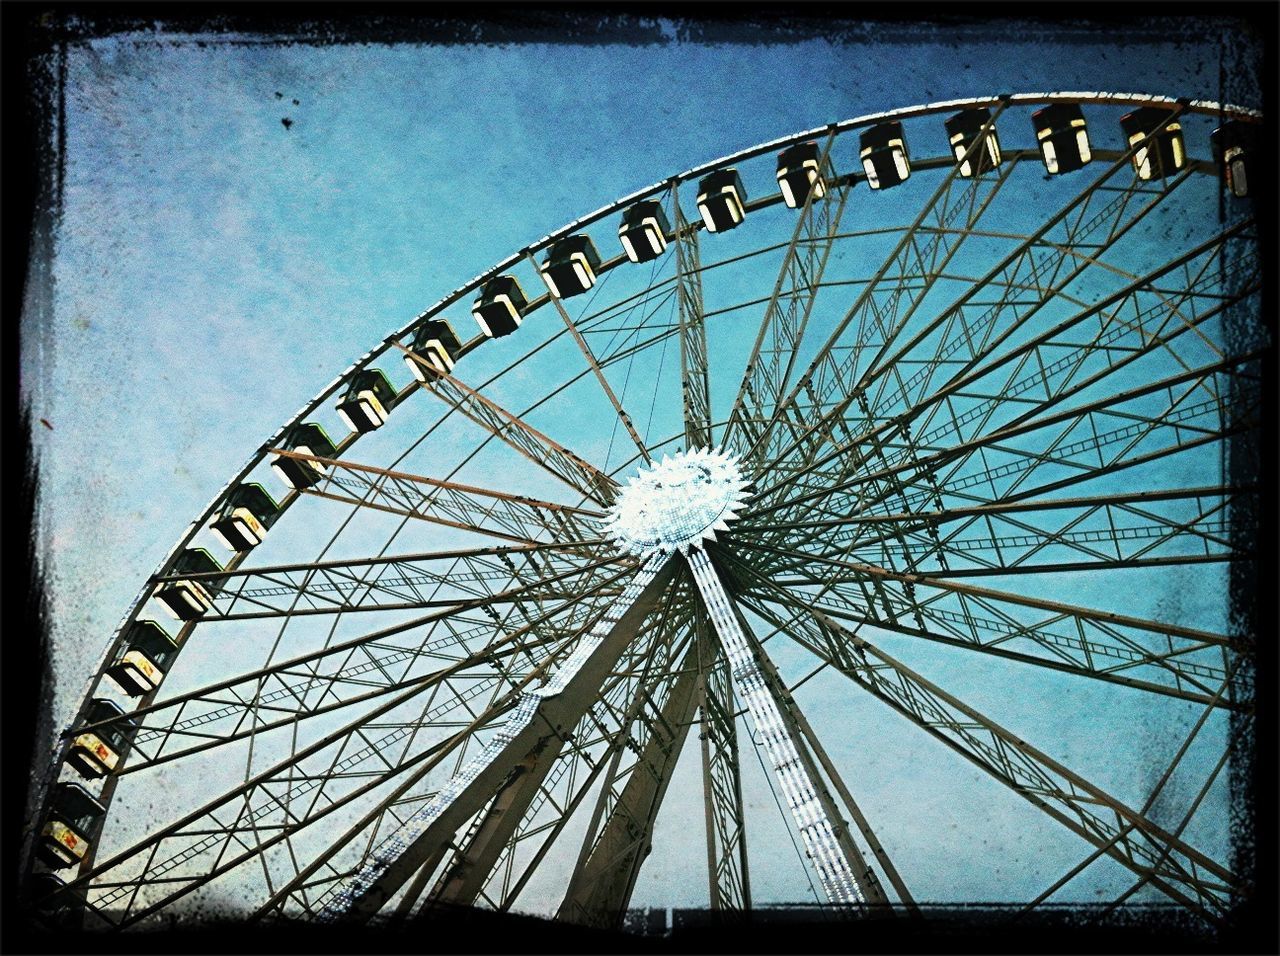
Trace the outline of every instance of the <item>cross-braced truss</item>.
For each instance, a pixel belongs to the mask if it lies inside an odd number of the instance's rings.
[[[912,913],[929,876],[900,865],[910,810],[847,761],[851,706],[883,704],[916,731],[1034,806],[1050,831],[1080,838],[1077,861],[1024,906],[1063,898],[1110,860],[1113,909],[1136,897],[1169,899],[1216,926],[1250,893],[1250,874],[1233,870],[1225,830],[1205,818],[1225,809],[1224,768],[1247,747],[1254,703],[1253,632],[1228,616],[1227,586],[1255,556],[1260,366],[1272,342],[1254,331],[1263,272],[1250,204],[1220,197],[1202,126],[1225,109],[1246,124],[1258,116],[1212,104],[1170,101],[1152,137],[1107,149],[1107,127],[1091,118],[1092,162],[1070,175],[1047,176],[1036,142],[1019,134],[1033,107],[1078,102],[1108,118],[1151,98],[1064,94],[1001,97],[838,123],[665,180],[524,250],[383,341],[266,443],[146,583],[62,736],[50,780],[79,780],[66,756],[94,739],[117,751],[108,773],[88,786],[107,811],[63,885],[32,900],[50,918],[115,929],[193,915],[229,886],[250,920],[402,921],[446,904],[533,910],[577,923],[616,928],[644,883],[645,862],[672,819],[705,868],[706,902],[727,919],[760,903],[758,835],[786,828],[797,851],[791,867],[839,917]],[[705,447],[734,454],[748,495],[727,529],[687,549],[637,555],[610,539],[605,513],[658,458]],[[1072,766],[1073,717],[1066,702],[1037,744],[947,686],[973,686],[973,673],[1113,698],[1084,723],[1180,744],[1145,788],[1123,765]],[[911,131],[960,110],[988,110],[975,129],[1002,138],[1001,161],[977,166],[981,137],[951,155],[914,157],[909,182],[873,188],[857,157],[860,132],[895,116]],[[301,477],[280,499],[257,543],[209,569],[182,559],[231,508],[228,492],[263,475],[273,460]],[[318,419],[375,360],[388,378],[376,436],[298,440],[293,426]],[[496,275],[516,276],[514,328],[423,351],[418,326],[447,317],[460,330],[473,300]],[[204,601],[170,633],[172,650],[150,688],[130,688],[119,667],[142,648],[134,625],[175,592]],[[574,275],[525,300],[569,234],[595,234],[595,249],[617,249],[613,215],[644,199],[647,232],[597,261],[579,252]],[[809,194],[774,192],[773,149],[812,141]],[[703,176],[732,166],[748,186],[728,227]],[[1179,121],[1185,161],[1144,179],[1143,153]],[[656,496],[664,520],[689,522],[689,501]],[[672,806],[686,765],[703,806]],[[772,790],[780,815],[756,819],[754,786]],[[27,835],[32,850],[56,805],[52,789]],[[855,755],[892,751],[857,733]],[[946,872],[946,846],[937,847],[931,870]]]

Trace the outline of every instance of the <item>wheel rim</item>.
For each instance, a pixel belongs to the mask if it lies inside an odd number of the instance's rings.
[[[354,370],[398,365],[411,328],[440,314],[462,326],[471,295],[489,276],[516,270],[535,307],[515,337],[465,342],[453,380],[402,388],[392,411],[419,390],[445,396],[444,414],[401,450],[380,430],[359,443],[382,452],[373,460],[336,448],[334,472],[308,493],[312,509],[329,508],[317,531],[292,513],[230,578],[213,617],[181,631],[183,668],[209,630],[252,627],[239,680],[181,684],[177,670],[141,704],[149,722],[101,794],[115,818],[114,783],[156,768],[242,768],[225,788],[252,787],[257,827],[229,824],[226,806],[215,812],[225,838],[202,848],[212,818],[122,836],[71,883],[109,923],[131,925],[216,885],[230,847],[248,841],[236,886],[285,915],[305,914],[367,854],[355,845],[380,843],[498,728],[491,722],[405,792],[387,796],[430,762],[445,732],[570,650],[566,640],[619,595],[633,564],[604,541],[597,520],[613,483],[633,473],[642,451],[724,444],[749,460],[757,496],[717,558],[762,637],[778,625],[811,654],[913,718],[911,694],[954,709],[930,729],[995,766],[1012,742],[861,633],[914,636],[1065,670],[1198,706],[1233,737],[1248,718],[1247,657],[1224,632],[1119,614],[1117,590],[1099,613],[1003,585],[1029,567],[1028,578],[1220,563],[1233,558],[1228,517],[1251,491],[1232,487],[1211,466],[1222,440],[1257,423],[1247,353],[1229,350],[1223,310],[1256,304],[1257,268],[1245,206],[1232,206],[1226,223],[1194,221],[1157,255],[1152,228],[1187,191],[1217,195],[1205,158],[1165,180],[1138,184],[1124,152],[1098,149],[1080,184],[1022,182],[1040,161],[1016,131],[1035,106],[1084,102],[1099,110],[1099,144],[1113,115],[1150,97],[1029,96],[912,108],[799,134],[696,169],[575,222],[463,287],[358,361],[263,447],[277,450],[287,429],[331,401]],[[924,125],[962,107],[989,106],[1006,138],[1004,164],[966,184],[947,155],[914,161],[915,181],[871,197],[847,179],[796,213],[772,194],[748,203],[743,229],[710,235],[698,225],[693,194],[702,174],[737,163],[767,182],[772,151],[811,139],[847,178],[859,130],[893,117]],[[1051,784],[1063,801],[1054,817],[1137,863],[1160,860],[1152,883],[1211,919],[1221,918],[1241,887],[1223,866],[1045,755],[1020,752],[1023,794]],[[600,706],[625,722],[638,685],[665,701],[684,675],[731,713],[732,686],[687,578],[679,576],[652,615],[654,637],[629,648],[636,675],[617,678]],[[542,293],[535,266],[553,240],[586,229],[607,249],[612,215],[651,195],[663,201],[677,234],[652,268],[609,253],[594,290],[563,302]],[[700,717],[707,773],[727,796],[708,810],[712,904],[742,906],[749,894],[732,723]],[[374,837],[363,830],[330,862],[307,826],[262,854],[270,815],[335,783],[355,793],[369,764],[395,743],[383,788],[349,804],[381,810]],[[508,906],[545,865],[532,839],[498,855],[480,901]],[[541,766],[546,784],[527,806],[542,812],[562,784],[575,811],[593,802],[580,777],[610,772],[581,755]],[[903,222],[837,233],[847,204],[909,197]],[[1165,481],[1135,494],[1080,457],[1110,448],[1142,461],[1131,472]],[[994,203],[1007,188],[1065,214],[1020,231],[997,228],[1017,211]],[[895,252],[910,266],[924,242],[947,258],[922,291],[894,283]],[[226,491],[263,472],[269,455],[260,453],[223,489],[155,575],[170,578],[175,557],[204,531]],[[636,860],[607,904],[560,910],[569,919],[610,922],[635,883]],[[284,769],[279,784],[261,774],[310,751],[330,764],[322,784]],[[699,384],[736,345],[751,385]],[[473,653],[475,639],[496,627],[510,639],[511,663]],[[466,679],[429,678],[428,654],[447,652]],[[650,415],[637,414],[633,379],[653,374]],[[430,496],[435,521],[424,525],[394,510]],[[304,566],[276,558],[309,542],[328,541]],[[256,687],[259,726],[239,724],[246,687]],[[104,668],[152,592],[146,589],[104,658]],[[755,309],[767,317],[746,336],[728,322]],[[438,619],[424,639],[404,625],[424,611]],[[1001,284],[1013,300],[984,313],[984,295]],[[1031,306],[1052,263],[1058,267],[1045,306]],[[306,734],[280,702],[302,695]],[[1084,817],[1078,787],[1112,817]],[[529,610],[569,592],[575,596],[546,617]],[[568,881],[571,896],[591,855],[583,849]],[[950,223],[978,211],[976,229],[950,234]],[[66,741],[83,730],[96,679]],[[359,709],[361,726],[322,746]],[[893,417],[894,401],[913,412],[907,432]],[[912,365],[931,348],[950,364]],[[824,280],[811,305],[804,285],[816,273]],[[1168,436],[1173,452],[1149,448],[1151,435]],[[1188,121],[1216,104],[1181,105]],[[1122,663],[1120,671],[1090,662],[1095,653]],[[632,742],[641,749],[655,731],[646,724]],[[1173,657],[1160,659],[1150,641],[1165,640]],[[324,808],[316,801],[301,813],[313,824]],[[507,485],[480,480],[505,473],[521,477]],[[455,527],[482,521],[483,539]],[[976,721],[985,743],[959,732]],[[819,611],[793,622],[801,602]],[[1079,641],[1051,629],[1065,620]],[[772,243],[752,231],[766,219]],[[1126,367],[1148,380],[1122,381]],[[607,777],[621,794],[628,777]]]

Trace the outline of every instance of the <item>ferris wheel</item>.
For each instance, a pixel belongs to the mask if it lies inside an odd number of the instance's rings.
[[[1116,904],[1152,891],[1219,925],[1250,889],[1224,852],[1226,823],[1196,816],[1250,738],[1253,636],[1230,626],[1225,569],[1251,557],[1240,530],[1258,489],[1227,461],[1258,430],[1260,338],[1243,333],[1258,310],[1262,278],[1248,177],[1256,161],[1258,113],[1206,101],[1101,93],[1039,93],[937,103],[866,116],[788,136],[668,178],[571,223],[508,258],[374,345],[251,454],[148,578],[107,646],[57,747],[41,807],[27,830],[27,897],[51,926],[121,929],[233,907],[245,920],[396,921],[443,903],[521,910],[540,893],[561,920],[619,926],[663,817],[681,816],[706,858],[706,901],[715,910],[748,911],[759,866],[799,868],[820,901],[842,915],[914,911],[913,873],[895,864],[831,744],[851,731],[839,714],[804,703],[814,673],[896,713],[945,760],[976,767],[1037,809],[1044,828],[1078,835],[1081,861],[1025,904],[1042,904],[1102,857],[1133,874]],[[1116,766],[1071,767],[946,686],[964,670],[998,677],[1011,697],[1031,678],[1101,689],[1173,754],[1143,802],[1113,795]],[[797,850],[789,861],[753,857],[744,781],[748,761],[759,761]],[[1174,823],[1158,822],[1151,809],[1174,774],[1196,780]],[[671,798],[680,756],[697,765],[701,806]],[[1154,614],[1151,596],[1190,588],[1194,607]]]

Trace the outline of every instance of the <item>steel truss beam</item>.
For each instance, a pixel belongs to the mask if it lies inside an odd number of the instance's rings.
[[[776,470],[787,484],[842,480],[878,456],[886,466],[911,462],[918,451],[944,451],[949,445],[936,446],[939,441],[960,442],[978,440],[999,410],[1020,410],[1013,419],[998,423],[1001,429],[1030,420],[1144,356],[1164,350],[1187,368],[1172,344],[1188,332],[1193,347],[1206,345],[1200,327],[1257,290],[1259,270],[1256,256],[1231,264],[1231,271],[1240,273],[1242,284],[1229,295],[1221,293],[1221,281],[1212,268],[1226,241],[1246,227],[1245,222],[1176,259],[981,366],[982,349],[939,388],[923,393],[901,413],[868,419],[855,437],[814,460],[792,464],[780,461]],[[1174,289],[1162,290],[1156,284],[1180,271],[1186,274]],[[933,417],[945,411],[942,425],[929,429]],[[1075,377],[1092,364],[1097,367],[1081,381]],[[1008,369],[1007,379],[996,378],[1001,369]],[[1194,276],[1190,265],[1201,259]],[[763,490],[760,498],[766,499],[772,489]]]
[[[704,610],[695,619],[700,657],[699,715],[708,862],[709,896],[711,910],[745,913],[752,909],[736,718],[737,711],[728,659]]]
[[[1042,417],[1016,423],[949,448],[835,481],[829,489],[799,494],[793,498],[755,509],[751,517],[758,522],[767,514],[778,514],[783,523],[802,506],[822,499],[833,514],[846,513],[895,495],[905,510],[936,504],[940,495],[956,495],[984,485],[991,489],[986,498],[971,492],[964,497],[981,502],[1023,500],[1211,442],[1255,426],[1259,397],[1245,397],[1244,404],[1233,404],[1232,382],[1257,356],[1248,354],[1204,366]],[[1054,465],[1060,478],[1016,493],[1017,486],[1037,469]],[[959,474],[974,455],[979,455],[982,471]],[[1168,434],[1171,445],[1153,448],[1153,439]],[[1194,401],[1199,391],[1207,389],[1212,398]],[[852,491],[853,500],[838,497]],[[1111,446],[1120,446],[1106,457]],[[1145,410],[1158,401],[1154,411]]]
[[[303,490],[307,494],[526,544],[546,543],[548,539],[565,542],[566,551],[576,546],[584,552],[601,542],[597,525],[604,513],[527,497],[350,462],[272,448],[271,453],[315,464],[326,472],[320,482]]]
[[[250,780],[230,794],[222,796],[83,874],[57,893],[86,892],[88,910],[109,925],[120,927],[131,925],[228,872],[399,775],[419,767],[447,743],[392,764],[385,755],[417,729],[409,724],[372,741],[362,733],[361,726],[407,703],[425,688],[415,687],[398,694],[373,711]],[[357,774],[364,782],[321,805],[319,798],[349,775],[324,769],[299,774],[294,769],[304,760],[336,746],[337,755],[343,755],[347,744],[365,742],[365,747],[347,756],[354,764],[378,756],[389,769],[375,775]],[[440,718],[458,704],[454,701],[423,714],[423,723]],[[188,864],[197,859],[205,860],[209,869],[192,875]],[[310,802],[295,809],[289,805],[301,797],[311,797]],[[229,825],[215,814],[219,809],[233,817]],[[461,699],[465,700],[489,688],[481,686]],[[163,846],[168,855],[157,860]],[[284,792],[272,792],[272,783]]]
[[[65,738],[125,725],[140,725],[132,735],[128,762],[116,772],[126,774],[281,727],[351,704],[364,702],[418,684],[431,684],[457,671],[484,664],[531,659],[530,652],[558,640],[559,618],[584,601],[607,599],[621,592],[618,582],[630,571],[623,570],[598,580],[589,574],[600,566],[563,575],[581,577],[580,588],[556,604],[533,615],[516,630],[505,629],[489,617],[468,618],[466,612],[488,608],[489,600],[475,600],[191,691],[143,707],[116,718],[72,727],[63,733]],[[510,591],[508,600],[516,600],[521,591],[535,590],[536,584]],[[426,639],[440,628],[444,635]],[[445,671],[426,669],[446,664]]]
[[[749,545],[794,559],[789,565],[771,565],[769,576],[819,590],[796,592],[833,617],[1139,689],[1200,702],[1212,700],[1213,686],[1227,678],[1221,664],[1221,649],[1236,646],[1230,638],[1217,634],[948,580],[944,577],[896,572],[880,567]],[[748,576],[760,581],[759,572],[746,570]]]
[[[772,661],[764,651],[762,644],[739,612],[739,621],[752,646],[757,660],[776,698],[794,723],[803,745],[811,754],[811,761],[815,761],[814,774],[820,766],[880,867],[906,911],[919,914],[915,902],[904,882],[852,795],[840,774]],[[893,915],[893,910],[874,870],[868,867],[867,882],[876,887],[880,908],[879,915]],[[841,825],[847,829],[849,824],[842,820]]]
[[[834,130],[826,139],[818,164],[824,189],[834,190],[817,199],[814,189],[808,193],[801,209],[771,295],[765,307],[763,319],[726,425],[724,443],[729,444],[736,428],[743,429],[746,447],[753,448],[762,437],[760,428],[783,395],[794,365],[798,349],[812,312],[848,197],[854,182],[838,182],[828,162],[835,137]]]
[[[1129,160],[1136,147],[1131,147],[1096,180],[1069,202],[958,299],[908,339],[896,353],[890,354],[891,346],[907,324],[903,321],[882,337],[878,352],[856,380],[857,371],[837,346],[845,326],[838,328],[775,416],[792,413],[802,388],[818,415],[800,415],[796,436],[788,446],[769,457],[775,461],[791,457],[800,449],[802,460],[811,462],[825,443],[835,441],[834,426],[843,422],[846,411],[857,403],[864,418],[873,416],[875,399],[867,394],[871,383],[889,372],[899,383],[899,394],[905,398],[915,388],[927,395],[932,366],[927,366],[907,383],[900,381],[900,359],[938,332],[935,364],[967,351],[966,361],[974,361],[986,349],[991,348],[1100,259],[1104,252],[1192,174],[1188,169],[1167,183],[1145,184],[1134,175],[1126,187],[1107,186],[1112,177],[1129,168]],[[1066,262],[1060,249],[1081,247],[1094,238],[1101,238],[1093,255],[1059,278]],[[1099,193],[1116,192],[1115,196],[1100,212],[1090,209],[1093,197]],[[989,286],[1001,291],[993,305],[973,302]],[[1125,216],[1135,195],[1154,197],[1126,220]],[[1040,292],[1028,302],[1019,302],[1015,295],[1028,284]],[[969,181],[971,190],[988,177],[975,177]],[[1000,330],[998,321],[1014,319],[1010,327]],[[860,335],[856,352],[864,346]]]
[[[505,908],[513,899],[605,763],[598,750],[627,746],[627,720],[614,720],[639,685],[663,669],[670,641],[665,630],[669,608],[663,608],[655,640],[635,642],[621,668],[609,676],[590,710],[564,739],[549,741],[539,753],[527,755],[503,783],[498,796],[475,818],[436,887],[460,899],[483,884],[491,868],[503,871],[503,887],[510,875],[511,853],[517,844],[531,841],[551,830],[515,889],[497,902],[484,893],[485,901]],[[377,840],[377,811],[355,826],[256,915],[290,908],[312,916],[330,908],[348,880],[372,863],[381,844]],[[396,917],[404,918],[454,845],[449,842],[428,857],[396,907]],[[338,871],[328,860],[335,852],[359,840],[366,845],[362,855],[353,865]],[[570,792],[578,785],[580,768],[587,767],[586,781],[562,803],[555,792],[567,785]],[[533,821],[548,804],[561,817],[553,824]],[[323,865],[332,872],[316,879],[308,876]],[[504,843],[498,832],[515,830]],[[530,785],[534,775],[542,779],[537,785]],[[412,821],[398,820],[402,828]],[[430,812],[429,802],[420,812]]]
[[[1246,553],[1229,542],[1227,512],[1239,494],[1217,489],[1195,498],[1167,499],[1174,502],[1195,501],[1193,509],[1175,508],[1173,514],[1157,514],[1150,508],[1137,508],[1105,500],[1063,515],[1061,509],[1047,509],[1038,515],[1048,527],[1031,524],[1017,512],[969,509],[970,515],[944,534],[933,522],[886,523],[899,534],[857,538],[846,528],[809,537],[818,547],[829,546],[823,556],[838,557],[846,555],[859,562],[886,564],[890,556],[903,560],[916,572],[941,574],[950,578],[1068,570],[1083,570],[1230,560]],[[791,546],[799,546],[804,538],[794,537]]]
[[[614,928],[620,926],[641,867],[649,853],[654,823],[697,706],[697,647],[691,645],[662,705],[650,701],[647,732],[635,748],[638,757],[625,776],[618,773],[622,749],[617,751],[599,800],[596,817],[607,808],[603,825],[590,827],[583,848],[585,857],[575,869],[556,917],[585,925]]]
[[[1240,887],[1232,872],[945,691],[797,597],[775,588],[765,600],[784,606],[792,616],[786,621],[758,602],[748,600],[748,606],[892,708],[975,763],[993,777],[1097,847],[1110,844],[1106,854],[1205,919],[1220,924]]]
[[[1215,693],[1213,698],[1203,710],[1147,797],[1139,812],[1144,818],[1150,810],[1213,712],[1218,701],[1228,691],[1229,683],[1224,681]],[[1014,918],[1015,920],[1046,901],[1103,855],[1119,838],[1132,830],[1131,824],[1108,842],[1096,848],[1034,899],[1023,907]],[[1223,764],[1220,760],[1218,765],[1209,775],[1198,797],[1194,800],[1185,819],[1189,821],[1201,799],[1216,778]],[[1252,728],[1251,714],[1246,714],[1232,732],[1233,739],[1242,728]],[[1231,754],[1232,742],[1224,749],[1223,760]],[[1181,827],[1174,831],[1174,836],[1181,836]]]
[[[374,915],[440,847],[449,844],[459,826],[476,815],[517,763],[546,746],[554,737],[564,737],[587,711],[596,692],[669,581],[674,569],[671,561],[645,565],[619,601],[594,626],[590,637],[580,644],[573,658],[566,662],[550,696],[535,693],[522,696],[511,721],[425,808],[381,846],[347,885],[329,900],[317,918],[365,921]]]
[[[676,274],[681,363],[682,403],[687,448],[705,448],[711,445],[709,384],[707,368],[708,362],[697,223],[691,224],[685,219],[674,182],[669,192],[675,227]]]
[[[844,407],[851,400],[858,359],[870,336],[879,332],[886,342],[896,335],[936,282],[970,231],[974,228],[1018,162],[1012,155],[998,170],[965,179],[958,176],[959,164],[952,166],[928,202],[788,394],[774,406],[771,417],[752,430],[757,436],[746,453],[752,461],[770,462],[789,457],[794,446],[810,437],[812,417],[800,410],[801,395],[813,406],[826,410],[835,395],[846,396]],[[857,337],[850,353],[840,344],[846,330],[856,323]],[[780,425],[783,429],[782,441],[774,441]],[[963,212],[962,227],[955,224]],[[997,109],[992,124],[1004,106]],[[906,309],[900,321],[899,309]]]
[[[437,396],[473,422],[598,505],[605,506],[611,503],[616,493],[616,483],[605,474],[501,406],[467,386],[451,375],[437,370],[400,343],[395,342],[401,350],[428,373],[428,382],[424,389]]]
[[[684,583],[678,580],[651,618],[658,617],[650,639],[638,641],[629,649],[627,662],[614,673],[570,742],[576,752],[568,758],[562,757],[552,772],[553,781],[568,780],[559,799],[545,785],[540,799],[552,809],[539,815],[537,804],[526,814],[496,868],[504,871],[500,886],[489,886],[482,900],[503,910],[510,907],[602,773],[606,776],[603,793],[616,792],[626,779],[644,766],[639,760],[623,766],[626,755],[651,753],[650,740],[663,740],[671,728],[661,720],[661,713],[687,666],[693,640],[685,631],[692,612]],[[541,842],[519,877],[513,880],[515,857],[519,845],[540,838]],[[591,833],[607,802],[598,800]],[[582,854],[586,854],[592,845],[588,838],[583,844]],[[627,898],[618,903],[619,912],[625,909]],[[574,773],[584,766],[589,768],[586,774]],[[586,754],[594,746],[599,755]],[[634,861],[637,869],[643,858]]]
[[[201,618],[203,622],[456,606],[475,603],[500,604],[522,596],[528,599],[562,597],[565,588],[555,586],[576,571],[629,563],[625,558],[608,558],[601,546],[595,559],[584,565],[576,552],[589,543],[569,541],[400,555],[369,559],[341,560],[248,568],[243,570],[165,575],[154,579],[156,585],[189,580],[202,584],[214,600],[211,609]],[[513,585],[498,593],[490,590],[494,581],[512,577]]]
[[[955,375],[939,389],[923,395],[912,409],[926,412],[917,427],[917,443],[926,447],[946,437],[961,442],[979,433],[970,423],[979,421],[978,429],[986,428],[998,410],[999,398],[1030,408],[1036,414],[1150,354],[1161,354],[1187,369],[1188,357],[1178,352],[1175,343],[1188,353],[1201,352],[1220,358],[1223,354],[1203,330],[1210,320],[1219,320],[1231,307],[1251,297],[1260,289],[1261,271],[1257,254],[1224,264],[1221,253],[1243,224],[1169,264],[996,358],[961,375]],[[982,401],[969,406],[962,414],[943,415],[941,424],[930,429],[931,420],[945,410],[954,411],[956,398],[983,392]],[[997,380],[994,373],[1007,368],[1008,376]],[[1225,282],[1239,280],[1230,292],[1225,291]],[[1045,392],[1044,400],[1032,400],[1031,393]],[[1083,372],[1091,372],[1080,381],[1072,381]],[[980,384],[986,378],[993,382],[985,387]],[[1028,417],[1026,407],[1017,419]]]
[[[477,817],[431,893],[431,903],[474,904],[482,894],[486,902],[505,909],[519,891],[511,892],[510,878],[517,846],[552,830],[556,835],[606,763],[615,764],[622,751],[644,745],[644,731],[634,724],[651,720],[643,711],[666,693],[672,680],[673,654],[681,603],[672,592],[650,617],[658,621],[625,651],[618,667],[607,679],[597,699],[570,736],[552,739],[537,755],[532,754],[513,771],[484,812]],[[496,870],[503,870],[497,889],[486,890]],[[567,797],[557,795],[567,781]],[[544,847],[555,837],[547,837]]]
[[[460,709],[474,715],[470,703],[486,693],[496,695],[508,684],[516,688],[490,705],[480,727],[513,705],[516,691],[548,666],[550,649],[522,646],[524,635],[535,630],[532,624],[491,642],[484,653],[473,655],[494,670],[491,676],[476,677],[467,672],[474,662],[470,656],[448,670],[446,679],[412,683],[346,725],[294,753],[231,790],[80,875],[58,893],[87,892],[89,909],[111,925],[131,924],[266,851],[340,807],[436,755],[439,747],[411,755],[409,750],[424,727],[435,726]],[[502,653],[515,646],[530,656],[534,672],[508,673]],[[400,708],[430,690],[417,717],[393,719]],[[371,773],[360,768],[369,761],[381,763],[385,770]],[[574,614],[591,614],[580,600],[570,607]],[[441,746],[447,751],[463,738],[455,736]],[[355,788],[342,792],[342,782],[360,781]],[[585,619],[562,626],[586,629]],[[386,731],[375,737],[368,732],[372,729]],[[195,861],[204,861],[205,869],[196,868]],[[565,630],[566,643],[574,631]]]

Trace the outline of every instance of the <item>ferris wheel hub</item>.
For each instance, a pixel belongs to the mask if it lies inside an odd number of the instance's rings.
[[[739,515],[741,507],[749,495],[736,457],[719,449],[692,449],[651,463],[629,479],[610,510],[607,520],[608,532],[622,549],[640,556],[679,551],[686,554],[706,541],[715,540],[717,531],[724,531]]]

